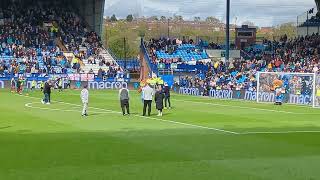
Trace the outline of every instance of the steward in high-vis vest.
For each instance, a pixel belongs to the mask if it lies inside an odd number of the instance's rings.
[[[43,91],[44,87],[44,83],[45,82],[41,81],[40,86],[41,91]]]

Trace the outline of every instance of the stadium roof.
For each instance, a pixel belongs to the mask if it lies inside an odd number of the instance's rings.
[[[0,9],[2,9],[2,7],[6,7],[9,2],[24,3],[24,4],[37,3],[39,2],[44,3],[51,3],[52,5],[59,4],[65,4],[70,5],[75,8],[75,10],[86,22],[88,26],[89,27],[100,35],[101,35],[103,22],[103,14],[104,10],[105,0],[67,0],[69,1],[63,0],[56,0],[52,1],[42,0],[0,0]]]

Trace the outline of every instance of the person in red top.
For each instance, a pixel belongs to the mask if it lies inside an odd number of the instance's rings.
[[[277,59],[275,62],[275,67],[278,68],[281,66],[282,62],[280,59]]]

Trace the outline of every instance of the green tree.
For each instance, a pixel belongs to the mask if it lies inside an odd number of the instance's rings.
[[[107,16],[105,18],[104,16],[104,20],[107,22],[110,22],[110,18],[111,17]]]
[[[294,23],[292,22],[288,22],[290,23],[285,23],[280,25],[275,28],[274,29],[274,37],[277,39],[284,35],[287,35],[288,38],[291,39],[295,38],[297,34],[296,29],[296,27]]]
[[[180,15],[174,15],[173,18],[174,21],[179,22],[184,21],[183,17]]]
[[[137,30],[130,28],[129,27],[128,23],[121,21],[117,21],[114,25],[110,25],[105,29],[104,36],[104,43],[106,46],[107,44],[109,49],[119,58],[124,58],[124,40],[122,39],[126,38],[127,43],[126,44],[126,53],[128,58],[138,57],[137,56],[139,52],[139,44],[140,42],[137,34]]]
[[[158,21],[159,20],[157,16],[152,16],[147,19],[154,21]]]
[[[116,16],[114,15],[116,14],[113,14],[110,19],[112,22],[116,22],[117,20]]]
[[[165,16],[161,16],[160,19],[162,21],[166,21],[167,20]]]
[[[138,37],[140,37],[144,38],[145,37],[147,32],[146,33],[147,29],[147,24],[145,22],[141,22],[140,24],[139,22],[139,28],[137,29],[138,33],[137,32]]]
[[[207,17],[205,21],[209,23],[212,23],[217,24],[222,22],[219,20],[219,19],[212,16],[208,16],[210,17]]]
[[[196,22],[200,22],[201,20],[201,18],[199,17],[194,17],[194,21]]]
[[[134,15],[130,14],[126,17],[126,19],[128,22],[132,22],[133,20],[133,16]]]

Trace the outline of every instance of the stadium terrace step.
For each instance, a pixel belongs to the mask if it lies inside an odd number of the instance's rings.
[[[106,71],[109,70],[109,67],[105,65],[101,66],[100,67],[99,62],[96,62],[96,64],[92,64],[88,62],[88,59],[83,59],[82,61],[84,65],[82,68],[82,70],[86,73],[87,73],[92,69],[95,74],[97,74],[100,68]],[[110,54],[107,50],[103,49],[102,50],[99,55],[103,57],[105,60],[105,62],[109,62],[109,63],[114,65],[115,67],[119,67],[118,63],[116,61]]]

